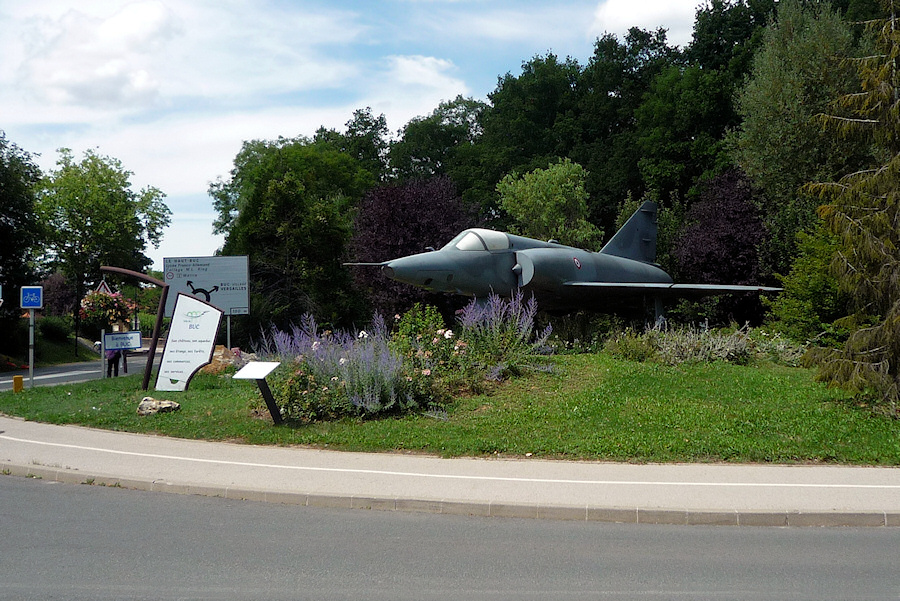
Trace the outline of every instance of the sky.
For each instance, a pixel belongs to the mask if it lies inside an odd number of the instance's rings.
[[[215,214],[207,189],[218,178],[226,178],[244,140],[311,135],[321,126],[343,131],[354,110],[370,107],[375,115],[384,114],[390,131],[395,133],[414,117],[430,114],[441,102],[461,95],[484,100],[505,73],[520,74],[522,62],[549,52],[587,64],[597,38],[609,32],[622,38],[629,27],[667,28],[670,45],[688,45],[695,13],[700,0],[179,0],[0,0],[0,128],[9,140],[31,154],[45,173],[55,168],[59,148],[70,148],[78,160],[87,149],[119,160],[130,173],[134,191],[150,185],[164,191],[172,219],[159,248],[147,247],[154,269],[161,270],[164,257],[210,256],[222,245],[222,237],[211,234]]]

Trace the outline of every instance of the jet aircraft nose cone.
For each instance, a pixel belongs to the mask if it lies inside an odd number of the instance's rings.
[[[382,267],[382,273],[390,279],[436,291],[443,291],[448,289],[453,279],[453,272],[446,263],[445,258],[436,251],[396,259],[389,262]]]
[[[416,256],[411,256],[392,260],[382,267],[382,273],[388,278],[393,280],[416,285],[421,285],[419,274],[422,272],[422,262],[420,258]]]

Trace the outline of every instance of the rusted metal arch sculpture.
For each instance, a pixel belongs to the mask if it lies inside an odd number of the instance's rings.
[[[142,273],[122,268],[109,266],[100,266],[101,272],[115,273],[121,275],[133,277],[141,281],[161,287],[162,292],[158,308],[156,320],[153,331],[144,374],[142,386],[142,390],[148,390],[156,350],[161,332],[169,286],[167,283]]]

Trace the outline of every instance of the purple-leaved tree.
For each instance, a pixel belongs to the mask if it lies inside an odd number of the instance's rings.
[[[465,207],[452,181],[446,175],[422,180],[415,180],[399,185],[380,186],[369,191],[359,204],[350,245],[351,258],[355,262],[379,262],[426,251],[427,247],[439,248],[464,229],[478,225],[475,212]],[[386,315],[401,313],[417,302],[425,302],[439,307],[445,315],[461,303],[441,295],[431,294],[408,285],[389,280],[376,269],[364,267],[354,267],[354,280],[358,288],[365,290],[376,311]]]
[[[677,262],[680,279],[684,282],[747,285],[761,284],[758,246],[765,240],[767,233],[754,199],[756,192],[745,174],[738,169],[731,169],[711,180],[702,188],[700,199],[690,207],[681,233],[674,245],[673,254]],[[738,295],[734,300],[719,303],[717,318],[728,318],[740,321],[758,319],[761,315],[761,305],[756,295]]]

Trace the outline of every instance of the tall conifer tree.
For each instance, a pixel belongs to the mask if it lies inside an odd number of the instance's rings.
[[[810,356],[820,365],[819,377],[830,384],[855,391],[878,395],[893,416],[897,416],[900,393],[900,78],[900,24],[897,19],[895,0],[886,0],[887,18],[869,23],[875,35],[873,54],[856,61],[862,90],[842,97],[835,104],[838,114],[822,116],[823,123],[843,136],[864,135],[872,144],[880,161],[870,168],[849,174],[837,182],[809,185],[810,189],[827,201],[818,211],[829,227],[839,238],[841,245],[834,261],[834,268],[841,286],[852,294],[858,313],[854,317],[867,324],[855,330],[841,349],[819,349]]]

